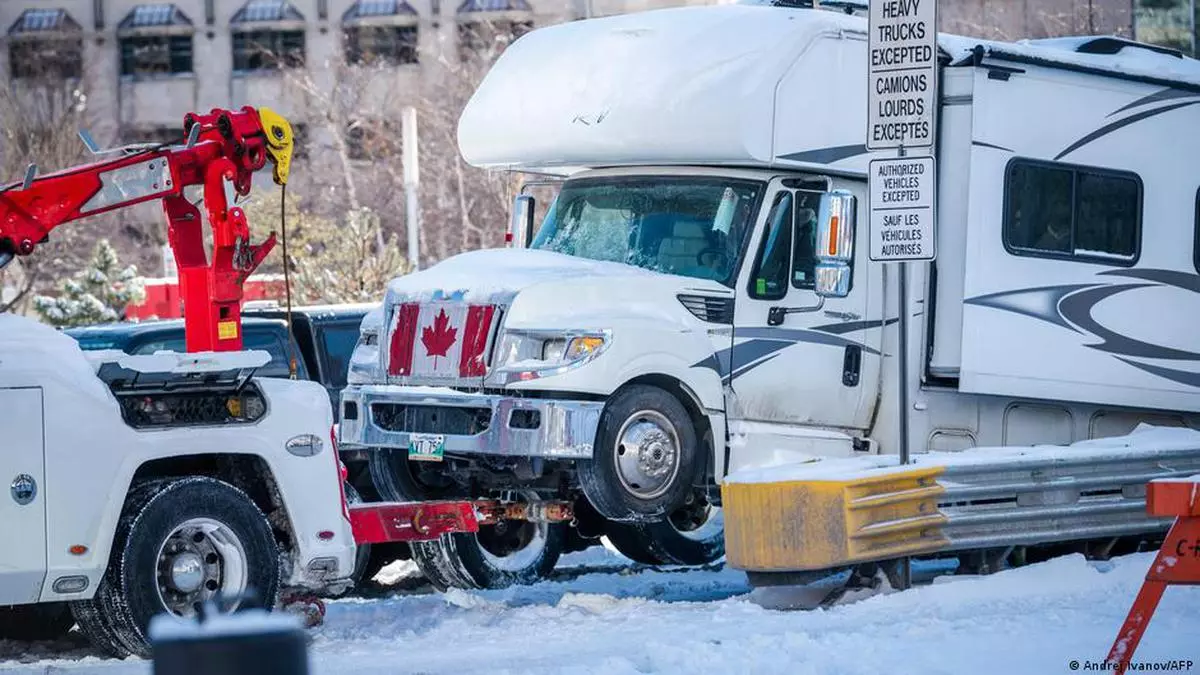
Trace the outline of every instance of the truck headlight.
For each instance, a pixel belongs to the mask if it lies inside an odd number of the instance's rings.
[[[380,362],[379,341],[379,332],[365,331],[360,334],[359,339],[351,355],[347,375],[347,384],[369,384],[382,382],[384,379]]]
[[[506,330],[502,335],[496,354],[494,372],[500,374],[501,384],[516,380],[529,380],[561,373],[580,366],[592,360],[605,350],[611,341],[610,331],[540,331]]]

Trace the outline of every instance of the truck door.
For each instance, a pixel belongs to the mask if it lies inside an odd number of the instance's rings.
[[[749,247],[737,290],[734,321],[734,344],[731,361],[731,420],[764,423],[750,426],[788,448],[787,437],[812,435],[799,426],[844,430],[848,434],[860,433],[869,426],[877,395],[882,320],[880,303],[869,303],[869,297],[879,293],[869,287],[882,285],[868,265],[863,236],[856,236],[854,281],[848,297],[821,300],[814,291],[816,223],[822,192],[780,188],[767,196],[766,209]],[[865,223],[865,200],[856,186],[858,223]]]
[[[46,556],[44,457],[42,414],[42,394],[40,388],[0,388],[0,470],[0,480],[4,492],[0,497],[0,547],[0,605],[32,603],[38,600],[45,576]]]

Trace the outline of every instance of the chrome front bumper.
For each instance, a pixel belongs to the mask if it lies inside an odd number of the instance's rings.
[[[432,393],[417,388],[392,385],[352,385],[343,390],[341,400],[341,419],[339,425],[339,444],[343,449],[398,448],[407,450],[412,433],[440,434],[444,436],[446,455],[466,454],[559,459],[590,459],[593,453],[593,445],[604,404],[600,402],[540,399],[461,393],[444,390]],[[443,409],[450,408],[473,409],[488,418],[486,428],[474,433],[448,433],[425,416],[418,429],[396,429],[395,423],[381,425],[379,417],[386,416],[387,406],[403,406],[411,410],[421,408]],[[519,413],[519,424],[513,427],[514,411]],[[535,418],[539,421],[535,427],[530,420]]]

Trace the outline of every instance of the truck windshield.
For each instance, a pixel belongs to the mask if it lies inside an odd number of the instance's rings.
[[[616,179],[583,179],[565,184],[548,212],[531,247],[596,260],[624,263],[659,272],[712,280],[732,287],[741,250],[763,189],[763,183],[719,178],[685,177],[640,177]]]

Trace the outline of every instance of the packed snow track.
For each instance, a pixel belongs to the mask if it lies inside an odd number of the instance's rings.
[[[500,591],[433,593],[406,562],[395,563],[381,573],[397,589],[380,597],[344,599],[330,603],[325,625],[311,630],[311,668],[316,675],[363,675],[407,673],[689,673],[984,674],[1089,672],[1097,671],[1154,555],[1145,552],[1096,563],[1075,554],[985,577],[942,575],[946,568],[918,563],[913,574],[918,586],[910,591],[847,596],[833,608],[808,610],[829,585],[751,590],[741,572],[726,568],[657,570],[638,566],[602,547],[563,557],[552,581]],[[1134,659],[1160,672],[1200,673],[1200,587],[1171,587]],[[56,643],[0,642],[0,674],[63,674],[150,674],[148,661],[101,659],[75,634]]]

